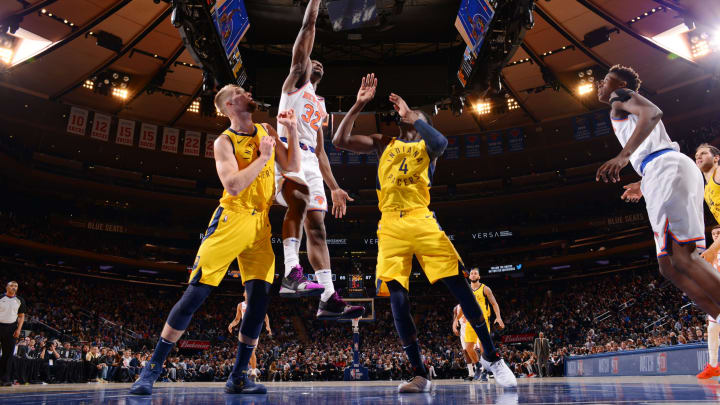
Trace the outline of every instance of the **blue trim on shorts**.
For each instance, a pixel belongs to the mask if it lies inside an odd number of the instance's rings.
[[[311,146],[305,144],[301,142],[299,142],[299,145],[302,150],[308,151],[308,150],[313,153],[315,153],[315,148]],[[280,137],[280,140],[285,143],[289,142],[288,141],[286,137]]]
[[[207,229],[202,241],[203,242],[213,234],[216,230],[218,226],[220,217],[225,209],[221,206],[219,206],[216,210],[215,214],[210,224]]]
[[[644,173],[644,169],[646,165],[656,158],[666,153],[674,151],[674,149],[670,148],[666,148],[651,153],[649,154],[642,160],[640,168],[640,173],[642,174]]]

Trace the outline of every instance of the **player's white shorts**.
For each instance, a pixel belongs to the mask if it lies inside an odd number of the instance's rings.
[[[707,315],[707,317],[708,323],[712,322],[717,323],[717,320],[713,317],[709,315]]]
[[[673,239],[678,244],[696,243],[697,248],[705,249],[705,232],[703,207],[704,183],[703,177],[697,166],[690,158],[679,152],[671,151],[661,155],[650,161],[645,165],[641,186],[641,190],[645,199],[648,216],[652,227],[658,258],[668,254],[667,249]]]
[[[319,167],[319,163],[314,151],[301,149],[301,166],[299,172],[285,172],[276,164],[275,188],[276,192],[275,198],[276,202],[287,208],[287,204],[282,195],[282,189],[284,182],[288,180],[303,184],[308,186],[310,200],[307,207],[307,211],[323,211],[327,212],[328,207],[322,175]]]
[[[467,323],[468,322],[463,322],[465,323],[461,323],[460,332],[460,336],[459,336],[461,344],[462,347],[464,348],[466,342],[465,341],[465,330]]]

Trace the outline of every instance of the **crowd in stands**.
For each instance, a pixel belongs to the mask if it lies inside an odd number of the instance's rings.
[[[20,292],[28,304],[30,334],[19,341],[16,354],[15,378],[20,382],[133,381],[150,355],[167,314],[182,292],[181,288],[146,285],[87,278],[38,270],[9,271],[8,276],[21,280]],[[663,282],[654,270],[643,270],[558,282],[545,286],[499,286],[494,288],[507,328],[501,334],[535,333],[542,330],[551,341],[550,375],[562,375],[565,356],[647,348],[703,341],[705,318],[677,289]],[[316,301],[311,300],[284,300],[275,298],[269,312],[273,335],[262,334],[257,356],[261,379],[275,381],[341,380],[344,368],[353,362],[351,324],[315,320]],[[162,378],[167,381],[220,381],[226,379],[234,362],[237,330],[231,335],[227,329],[241,295],[229,295],[222,289],[212,295],[194,318],[184,338],[210,341],[210,349],[202,351],[181,350],[176,347],[166,363]],[[425,287],[417,289],[433,296],[413,296],[413,311],[426,364],[435,378],[462,378],[467,372],[457,336],[453,335],[451,327],[453,299],[442,287]],[[361,324],[361,364],[368,369],[371,380],[399,380],[409,377],[409,364],[397,339],[388,300],[376,299],[375,304],[376,321]],[[495,336],[502,355],[519,377],[537,375],[537,360],[528,346],[503,344]]]

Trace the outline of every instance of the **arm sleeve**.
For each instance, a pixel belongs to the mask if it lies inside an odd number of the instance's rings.
[[[18,297],[20,301],[20,306],[18,310],[18,314],[25,314],[27,310],[26,304],[24,299]]]
[[[448,143],[447,138],[442,134],[423,120],[419,119],[414,122],[414,126],[425,142],[427,146],[428,153],[432,158],[436,158],[443,154]]]

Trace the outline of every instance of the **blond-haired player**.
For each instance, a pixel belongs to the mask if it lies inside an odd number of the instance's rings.
[[[296,170],[299,166],[299,148],[297,136],[297,121],[293,111],[281,111],[277,118],[279,124],[287,128],[288,144],[278,141],[278,135],[270,125],[253,123],[252,114],[257,107],[251,93],[236,85],[226,85],[215,96],[215,107],[230,119],[230,126],[214,142],[214,154],[217,173],[224,188],[219,206],[214,212],[198,251],[190,276],[188,288],[170,312],[152,356],[143,369],[140,377],[129,390],[132,395],[150,395],[154,383],[160,375],[169,352],[187,328],[193,315],[225,276],[232,261],[237,260],[247,296],[247,309],[242,321],[236,360],[225,387],[226,393],[241,394],[263,394],[267,392],[265,387],[249,379],[248,364],[258,339],[268,308],[270,288],[275,275],[275,261],[271,243],[271,230],[269,212],[274,196],[275,161],[286,170]]]
[[[720,150],[712,145],[705,143],[700,145],[696,148],[695,159],[696,164],[703,174],[705,179],[704,199],[710,211],[713,215],[716,221],[720,223],[720,172],[718,169],[720,158]],[[720,326],[717,321],[712,315],[708,315],[708,324],[707,328],[708,336],[708,342],[709,362],[703,371],[696,376],[701,379],[707,379],[713,377],[720,376],[720,367],[718,367],[718,346],[720,343]],[[720,269],[718,261],[718,254],[720,250],[720,226],[715,226],[712,231],[713,244],[701,255],[716,269]]]

